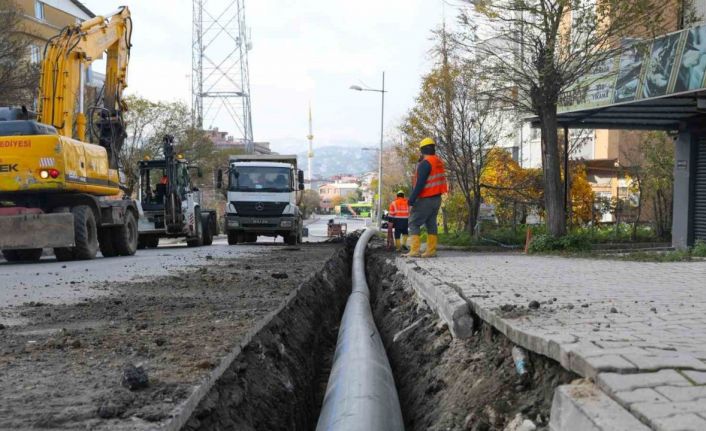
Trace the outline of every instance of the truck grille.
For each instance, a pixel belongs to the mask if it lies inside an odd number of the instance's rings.
[[[239,216],[264,217],[282,216],[281,215],[288,203],[284,202],[232,202]]]

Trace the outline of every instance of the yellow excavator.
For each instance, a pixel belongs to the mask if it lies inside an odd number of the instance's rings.
[[[129,8],[123,7],[116,12],[67,27],[47,43],[42,64],[37,115],[24,108],[0,108],[0,250],[7,261],[39,261],[44,248],[52,248],[59,261],[90,259],[95,257],[99,249],[104,257],[130,255],[136,252],[138,237],[137,221],[139,214],[138,203],[124,196],[120,186],[118,157],[126,136],[123,117],[126,107],[121,98],[127,83],[127,71],[131,44],[132,24]],[[105,84],[86,109],[86,73],[94,61],[102,58],[106,54]]]

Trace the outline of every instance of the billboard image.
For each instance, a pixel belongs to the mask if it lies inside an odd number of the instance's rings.
[[[646,45],[646,44],[635,41],[624,42],[621,55],[615,93],[615,103],[622,102],[631,101],[636,98],[638,90]]]
[[[672,33],[652,40],[625,40],[621,45],[619,57],[616,61],[609,59],[599,66],[597,71],[588,74],[562,92],[560,96],[558,109],[559,113],[583,110],[623,103],[667,96],[673,94],[696,91],[706,88],[706,24]]]
[[[674,67],[677,54],[677,48],[682,35],[681,33],[678,33],[657,39],[653,42],[649,60],[643,81],[642,92],[642,98],[649,98],[662,96],[667,94],[669,85]]]
[[[699,89],[704,87],[704,79],[706,72],[706,25],[702,25],[688,30],[682,56],[680,62],[674,90],[677,93],[686,91]]]

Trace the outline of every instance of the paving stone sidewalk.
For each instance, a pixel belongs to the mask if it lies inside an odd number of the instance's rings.
[[[602,390],[650,428],[658,430],[706,430],[706,262],[674,263],[651,263],[527,256],[516,254],[473,254],[458,252],[447,252],[437,259],[397,260],[403,272],[413,272],[439,291],[455,291],[467,302],[474,313],[524,347],[557,360],[566,368],[593,380]]]

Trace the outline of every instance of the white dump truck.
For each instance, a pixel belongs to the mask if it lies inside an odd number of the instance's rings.
[[[248,243],[256,242],[258,236],[283,237],[287,245],[295,245],[301,242],[306,233],[300,206],[304,185],[303,171],[297,169],[297,159],[295,155],[239,155],[230,157],[227,172],[227,202],[224,220],[229,244]],[[217,186],[222,188],[224,184],[223,171],[218,171]]]

